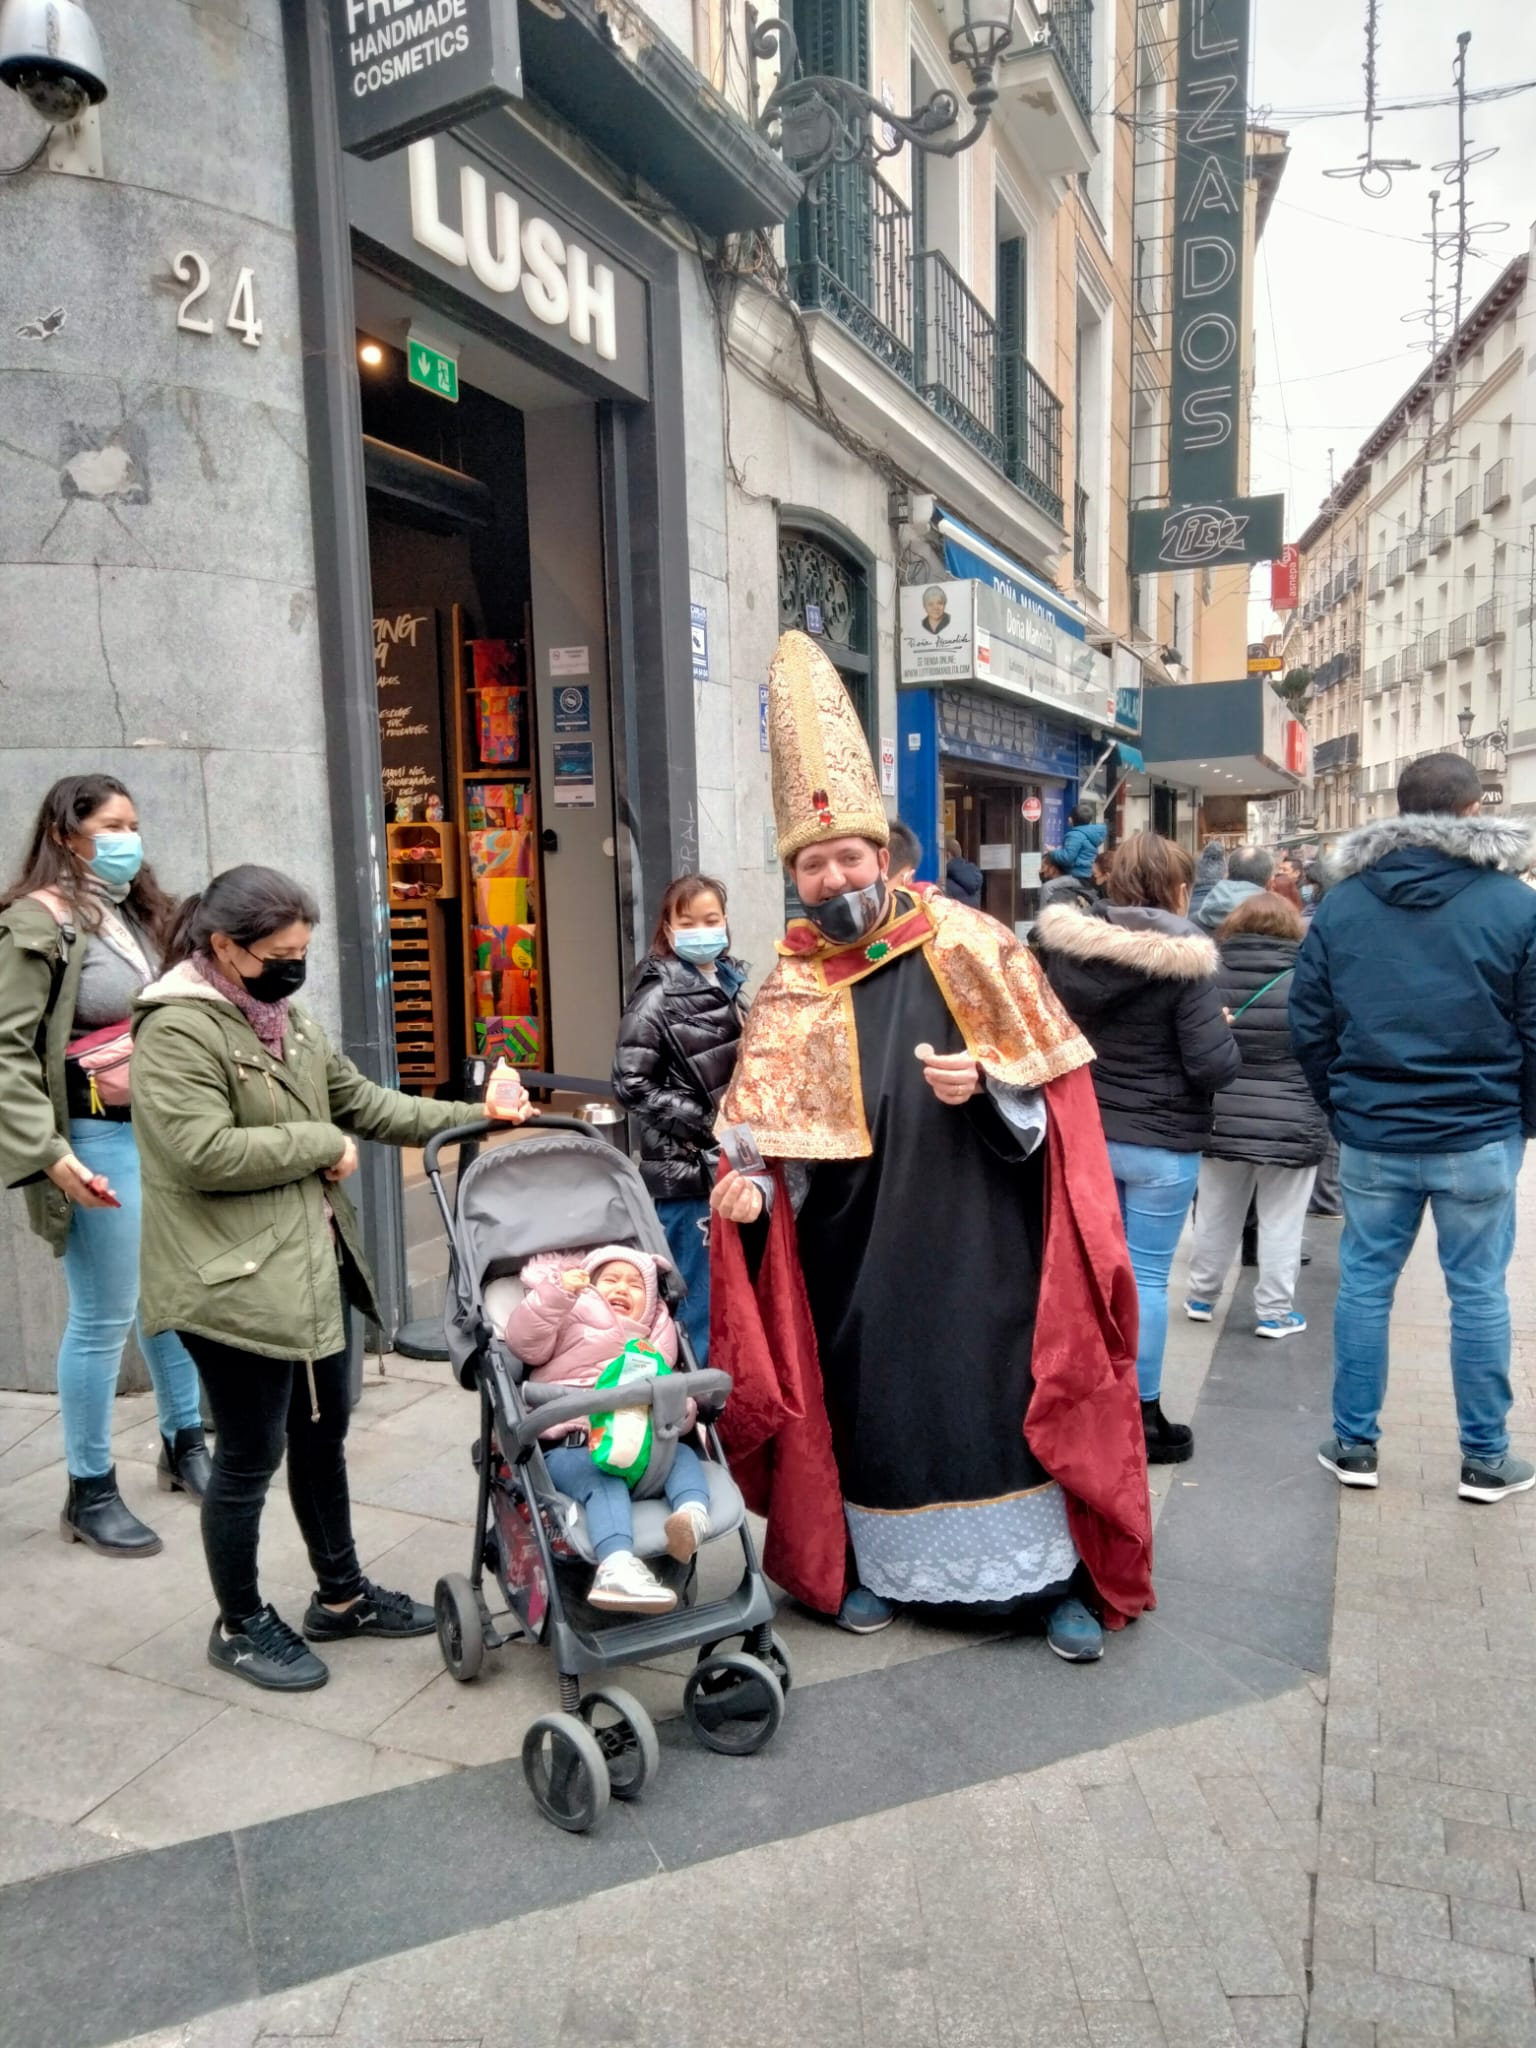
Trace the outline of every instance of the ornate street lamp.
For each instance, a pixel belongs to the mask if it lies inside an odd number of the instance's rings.
[[[964,0],[964,20],[949,38],[950,62],[969,71],[973,88],[965,98],[975,114],[971,127],[961,135],[949,134],[960,118],[960,97],[951,89],[941,89],[907,115],[900,115],[851,80],[825,75],[802,75],[796,37],[788,21],[774,16],[755,25],[748,44],[755,64],[778,58],[779,82],[762,109],[756,127],[779,150],[786,164],[813,184],[830,165],[872,164],[897,154],[905,144],[934,155],[955,156],[975,145],[986,128],[998,95],[993,73],[1014,38],[1009,20],[976,15],[971,0]]]

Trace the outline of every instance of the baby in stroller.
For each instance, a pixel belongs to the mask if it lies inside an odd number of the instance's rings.
[[[535,1381],[589,1388],[634,1343],[650,1348],[670,1369],[678,1363],[677,1331],[659,1288],[660,1256],[622,1246],[608,1246],[589,1252],[547,1253],[530,1259],[524,1271],[525,1296],[509,1316],[504,1339]],[[543,1438],[545,1462],[554,1485],[583,1506],[598,1567],[587,1599],[593,1607],[616,1612],[656,1614],[672,1611],[678,1598],[635,1553],[630,1489],[623,1476],[602,1469],[592,1456],[590,1426],[578,1421],[555,1426]],[[709,1528],[708,1486],[701,1459],[687,1443],[677,1442],[663,1488],[670,1512],[665,1525],[668,1552],[684,1562],[693,1557]]]

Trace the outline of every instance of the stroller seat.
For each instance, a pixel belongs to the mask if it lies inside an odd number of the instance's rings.
[[[736,1531],[742,1524],[746,1510],[737,1485],[725,1466],[707,1457],[702,1461],[709,1492],[709,1525],[704,1540],[708,1542]],[[580,1556],[589,1563],[596,1563],[583,1507],[554,1487],[540,1461],[538,1495],[551,1505],[568,1540]],[[635,1553],[642,1558],[655,1558],[667,1554],[665,1522],[672,1511],[664,1497],[633,1499],[632,1508]],[[524,1294],[524,1285],[520,1276],[502,1276],[485,1285],[483,1301],[493,1329],[501,1332]]]

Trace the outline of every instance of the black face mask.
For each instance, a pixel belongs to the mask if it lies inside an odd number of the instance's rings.
[[[829,940],[836,944],[853,943],[870,931],[884,915],[887,902],[887,889],[883,878],[861,889],[845,891],[821,903],[805,906],[807,916]]]
[[[295,995],[305,984],[307,963],[304,958],[266,961],[257,975],[241,974],[240,980],[248,995],[258,1002],[272,1004]]]

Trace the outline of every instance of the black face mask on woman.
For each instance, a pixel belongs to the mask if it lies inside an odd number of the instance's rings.
[[[833,944],[852,944],[872,929],[884,914],[887,901],[887,888],[883,878],[861,889],[845,891],[817,904],[805,906],[807,916]]]
[[[240,975],[241,982],[248,995],[258,1002],[272,1004],[293,996],[304,986],[308,962],[303,958],[267,960],[256,975]]]

